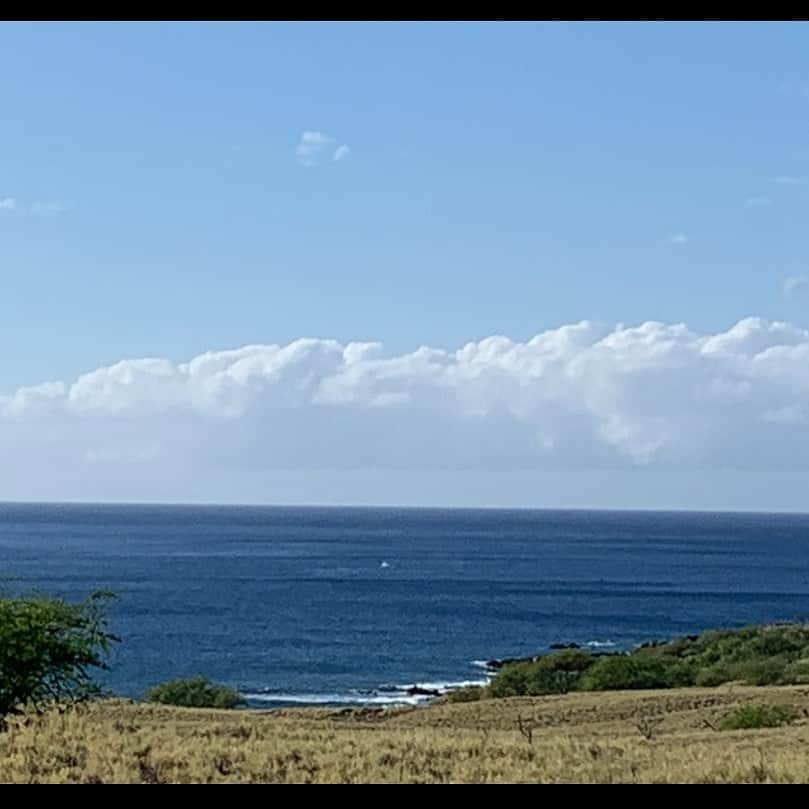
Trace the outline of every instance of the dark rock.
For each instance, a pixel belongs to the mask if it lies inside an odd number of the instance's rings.
[[[381,693],[405,694],[409,696],[441,696],[442,692],[437,689],[424,688],[414,684],[415,685],[404,687],[400,687],[392,685],[385,685],[381,686],[376,690]]]
[[[510,658],[494,659],[486,661],[486,668],[492,670],[496,671],[507,665],[515,663],[533,662],[538,659],[538,656],[533,656],[531,657]]]
[[[441,696],[441,691],[434,689],[429,689],[420,687],[414,685],[404,690],[404,693],[410,696],[432,696],[434,697]]]
[[[570,642],[566,643],[554,643],[550,644],[549,649],[554,650],[560,650],[579,649],[581,648],[579,644],[574,642]]]

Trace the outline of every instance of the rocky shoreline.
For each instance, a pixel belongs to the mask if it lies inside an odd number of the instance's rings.
[[[535,662],[541,658],[547,656],[548,652],[544,652],[531,656],[521,657],[495,658],[486,660],[484,664],[485,669],[490,672],[497,672],[505,666],[516,663]],[[574,642],[562,642],[558,643],[553,643],[548,646],[549,652],[569,650],[586,650],[593,657],[602,657],[618,655],[625,653],[617,650],[613,651],[605,651],[591,650],[587,646]],[[645,644],[641,646],[653,645],[657,645],[657,641]]]

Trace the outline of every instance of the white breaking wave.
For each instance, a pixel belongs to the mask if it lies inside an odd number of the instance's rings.
[[[405,704],[416,705],[432,699],[429,695],[410,695],[394,693],[384,695],[376,694],[372,695],[352,694],[288,694],[252,693],[248,692],[241,695],[249,702],[256,702],[282,705],[287,704],[312,705],[401,705]]]
[[[405,692],[409,689],[414,688],[436,691],[443,693],[461,688],[479,686],[486,686],[488,679],[477,679],[475,680],[454,681],[432,682],[426,682],[403,685],[398,684],[394,687],[398,690]]]
[[[611,648],[617,645],[615,642],[609,640],[605,641],[588,641],[585,645],[592,648]]]
[[[383,686],[366,692],[356,691],[345,693],[305,693],[243,692],[242,695],[248,702],[281,705],[364,705],[416,705],[428,702],[436,696],[445,694],[461,688],[487,685],[489,679],[476,679],[472,680],[424,682]],[[417,690],[431,693],[412,693]]]

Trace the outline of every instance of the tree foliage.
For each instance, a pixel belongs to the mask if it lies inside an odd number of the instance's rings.
[[[48,702],[73,703],[98,695],[101,690],[93,677],[93,669],[107,669],[106,660],[112,645],[119,639],[108,631],[106,609],[112,593],[96,592],[79,604],[53,598],[0,597],[0,718],[26,707],[38,709]]]

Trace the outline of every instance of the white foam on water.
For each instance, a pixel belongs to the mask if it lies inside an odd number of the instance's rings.
[[[359,706],[368,705],[418,705],[429,701],[438,695],[442,695],[461,688],[488,685],[488,679],[475,679],[473,680],[422,682],[384,686],[364,692],[356,691],[345,693],[293,693],[265,691],[253,692],[245,692],[241,695],[249,702],[276,705],[355,705]],[[415,689],[426,691],[431,693],[410,693]]]
[[[327,705],[417,705],[430,699],[429,695],[411,695],[394,693],[383,695],[375,694],[371,695],[351,694],[325,694],[251,693],[242,694],[248,701],[272,704]]]
[[[399,691],[405,692],[409,689],[414,688],[435,691],[442,693],[463,688],[477,686],[484,686],[488,684],[488,679],[479,679],[475,680],[452,681],[430,682],[420,682],[409,684],[398,684],[393,687]]]
[[[609,648],[614,647],[618,644],[612,641],[598,641],[594,640],[592,641],[588,641],[585,645],[592,648]]]

